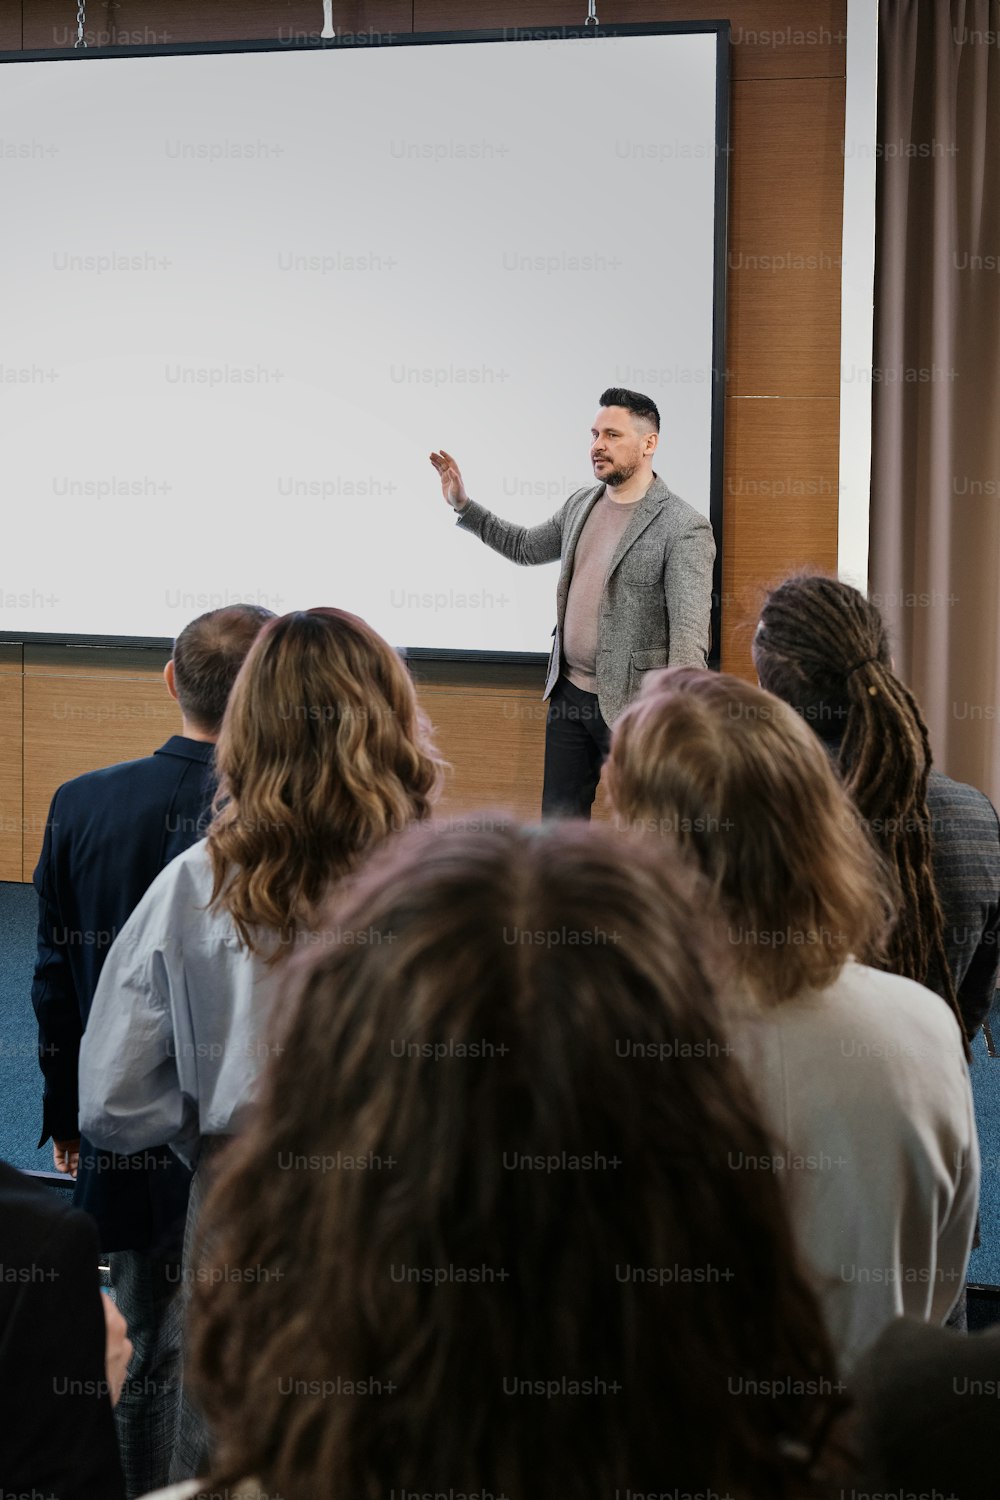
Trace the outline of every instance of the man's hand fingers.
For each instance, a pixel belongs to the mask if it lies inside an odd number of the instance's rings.
[[[79,1141],[59,1142],[53,1141],[53,1158],[55,1169],[60,1172],[75,1177],[77,1173],[79,1158]]]

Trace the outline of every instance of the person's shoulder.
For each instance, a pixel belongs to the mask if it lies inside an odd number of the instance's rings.
[[[4,1212],[0,1215],[0,1223],[9,1212],[17,1211],[47,1219],[62,1216],[68,1206],[58,1194],[5,1161],[0,1160],[0,1204]]]
[[[952,1328],[924,1323],[922,1319],[910,1316],[897,1318],[887,1326],[869,1348],[859,1365],[856,1378],[878,1389],[885,1389],[886,1376],[891,1375],[895,1381],[912,1379],[914,1372],[919,1369],[919,1378],[940,1376],[949,1387],[960,1367],[982,1366],[994,1375],[993,1390],[997,1389],[996,1375],[1000,1375],[1000,1325],[976,1332],[965,1333]]]
[[[989,797],[979,789],[970,784],[955,780],[933,767],[928,776],[927,796],[928,806],[933,821],[940,821],[948,832],[947,816],[949,812],[956,813],[980,823],[985,827],[995,832],[998,822],[997,812]]]
[[[161,774],[160,765],[155,754],[89,771],[62,783],[55,794],[63,811],[75,805],[91,807],[95,800],[127,794],[128,789],[156,779]]]
[[[961,1034],[956,1019],[947,1003],[941,996],[914,980],[851,960],[847,963],[836,981],[822,996],[830,1006],[852,1016],[870,1032],[892,1037],[900,1051],[908,1040],[910,1047],[907,1057],[915,1053],[917,1043],[922,1041],[934,1048],[955,1044],[960,1050]]]
[[[213,876],[205,839],[201,839],[179,854],[160,870],[133,911],[112,950],[121,953],[137,949],[144,951],[151,945],[156,948],[169,939],[174,945],[203,923],[212,892]]]
[[[681,529],[711,529],[711,523],[708,517],[698,510],[669,487],[658,475],[651,488],[654,499],[662,500],[663,512],[675,526]]]
[[[68,1195],[46,1185],[19,1171],[8,1163],[0,1160],[0,1245],[4,1264],[11,1264],[15,1257],[15,1244],[23,1258],[28,1259],[56,1235],[64,1239],[93,1239],[95,1254],[97,1247],[96,1232],[88,1215],[73,1207]]]
[[[147,896],[154,894],[161,899],[170,899],[183,902],[205,903],[210,895],[213,883],[213,872],[206,838],[200,838],[173,858],[159,873],[147,892]]]

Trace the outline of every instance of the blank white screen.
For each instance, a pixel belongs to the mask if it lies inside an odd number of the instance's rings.
[[[7,63],[0,77],[4,234],[0,253],[0,415],[7,510],[19,538],[4,560],[0,630],[171,637],[201,609],[247,597],[279,610],[329,603],[359,612],[398,646],[505,651],[546,651],[554,614],[554,567],[517,569],[456,529],[426,455],[442,445],[459,459],[471,495],[507,518],[535,525],[592,478],[587,453],[598,396],[607,384],[643,389],[660,404],[663,429],[656,469],[688,502],[709,513],[714,244],[716,37],[712,33],[542,42],[425,44],[389,48]]]

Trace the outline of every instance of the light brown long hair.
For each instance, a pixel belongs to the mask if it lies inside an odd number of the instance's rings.
[[[788,999],[808,987],[822,987],[833,981],[852,953],[863,959],[878,953],[892,913],[892,883],[818,741],[786,703],[733,676],[689,668],[675,668],[648,674],[642,692],[616,723],[606,775],[610,798],[618,818],[636,829],[660,833],[694,858],[724,916],[730,961],[763,1004]]]
[[[329,1495],[371,1500],[404,1491],[489,1491],[513,1500],[595,1500],[631,1486],[778,1500],[815,1494],[810,1476],[841,1388],[817,1303],[798,1264],[781,1184],[772,1172],[745,1169],[773,1151],[719,1018],[715,993],[700,959],[701,926],[683,876],[660,851],[604,828],[568,824],[528,829],[416,828],[376,853],[333,903],[323,944],[296,962],[259,1108],[231,1150],[203,1210],[203,1270],[193,1288],[189,1370],[218,1442],[211,1493],[250,1473],[287,1500]]]
[[[282,616],[264,627],[249,654],[230,695],[217,747],[220,786],[207,842],[214,878],[212,901],[229,912],[243,945],[274,958],[274,935],[286,944],[312,921],[317,901],[377,842],[430,814],[445,763],[438,757],[408,673],[395,651],[359,617],[333,608],[318,608]]]
[[[754,660],[761,684],[788,703],[821,737],[837,746],[837,762],[843,782],[897,877],[901,895],[899,918],[886,951],[883,967],[936,989],[948,1002],[966,1036],[945,948],[944,921],[931,861],[932,832],[926,793],[932,757],[928,731],[913,694],[892,669],[889,635],[879,609],[855,589],[830,576],[814,575],[789,578],[768,594],[753,643]]]

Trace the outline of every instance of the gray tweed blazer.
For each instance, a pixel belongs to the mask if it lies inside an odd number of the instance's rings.
[[[710,609],[715,543],[710,521],[672,492],[656,474],[627,526],[612,557],[602,597],[597,666],[598,701],[602,716],[610,726],[640,689],[644,671],[676,665],[705,667],[710,641]],[[606,487],[599,485],[576,491],[548,521],[531,528],[507,522],[470,499],[458,517],[457,524],[512,561],[526,566],[561,560],[556,596],[557,617],[543,698],[551,695],[562,667],[562,633],[576,545],[590,511]]]

